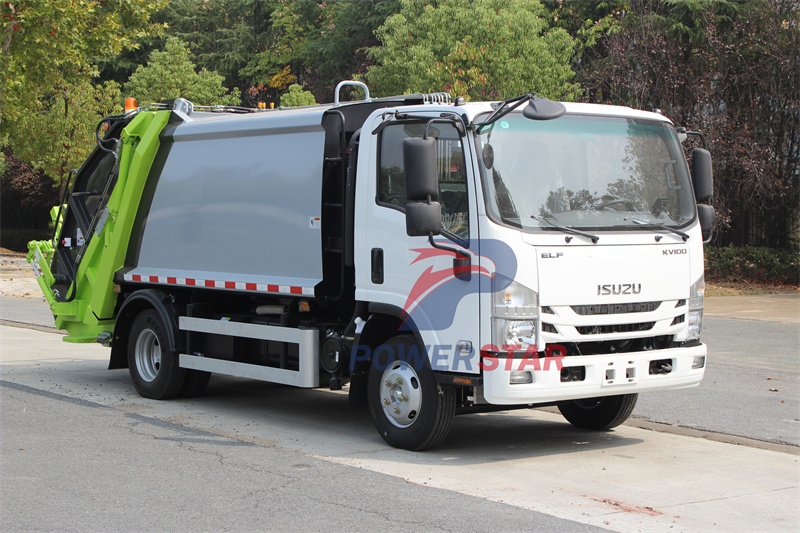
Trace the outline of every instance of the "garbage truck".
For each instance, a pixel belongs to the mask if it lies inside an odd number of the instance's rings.
[[[110,369],[128,368],[135,389],[144,397],[159,400],[201,394],[213,373],[306,388],[348,389],[351,404],[366,406],[387,444],[413,451],[437,446],[447,437],[455,414],[555,405],[574,426],[596,430],[613,428],[629,418],[640,392],[698,386],[705,371],[707,348],[701,341],[704,293],[703,242],[711,237],[714,221],[711,153],[682,143],[692,135],[659,113],[616,106],[552,101],[530,94],[495,102],[470,102],[442,93],[373,98],[361,82],[341,82],[331,104],[284,109],[202,108],[182,98],[132,109],[97,124],[97,147],[71,178],[62,202],[53,209],[54,239],[29,243],[29,259],[66,342],[97,342],[110,347]],[[352,85],[364,91],[354,100],[340,97]]]

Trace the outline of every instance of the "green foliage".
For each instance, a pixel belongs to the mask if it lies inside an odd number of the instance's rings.
[[[707,247],[705,251],[706,281],[715,282],[741,282],[772,283],[792,285],[800,285],[800,253],[796,250],[780,250],[763,247],[741,246],[718,247]]]
[[[240,101],[238,87],[229,94],[222,84],[223,77],[204,68],[197,72],[191,59],[188,45],[174,36],[167,40],[163,51],[152,51],[147,66],[139,66],[125,85],[125,94],[136,98],[139,103],[158,102],[179,97],[187,99],[197,105],[238,105]]]
[[[367,76],[370,85],[381,95],[445,91],[471,99],[490,100],[506,98],[530,92],[550,98],[572,100],[578,96],[578,85],[569,81],[574,77],[569,64],[576,50],[576,41],[562,28],[550,28],[544,7],[536,0],[442,0],[433,4],[404,0],[400,13],[389,18],[376,34],[384,46],[371,48],[371,55],[378,64],[369,69]]]
[[[620,22],[630,8],[630,0],[591,1],[583,0],[542,0],[542,2],[552,13],[554,27],[563,28],[578,41],[578,51],[575,57],[580,57],[583,51],[597,44],[598,40],[604,36],[621,31]]]
[[[0,103],[4,130],[14,128],[16,120],[37,107],[37,100],[48,97],[55,87],[91,80],[95,70],[93,66],[96,59],[114,56],[123,50],[137,46],[135,40],[158,31],[158,27],[149,23],[149,16],[164,4],[160,1],[142,0],[109,1],[91,0],[28,0],[24,2],[3,2],[0,6],[0,42],[3,46],[0,61]]]
[[[267,90],[270,96],[286,90],[291,83],[298,79],[296,73],[302,69],[301,51],[306,38],[318,26],[321,7],[317,2],[309,0],[297,0],[289,2],[270,2],[272,8],[269,18],[269,29],[265,35],[266,45],[240,73],[247,76],[261,89],[265,87],[273,89],[272,91]]]
[[[342,0],[335,2],[320,2],[308,0],[171,0],[167,6],[153,15],[154,22],[165,25],[164,36],[143,38],[140,48],[101,62],[101,78],[125,82],[153,49],[162,49],[167,37],[178,37],[189,45],[193,62],[199,67],[216,72],[224,77],[224,85],[230,88],[239,87],[245,105],[253,106],[258,102],[277,102],[281,93],[298,80],[319,99],[331,99],[336,82],[353,77],[353,73],[364,73],[371,62],[365,53],[367,48],[379,44],[373,32],[391,15],[399,11],[400,0]]]
[[[205,0],[201,2],[194,0],[171,0],[167,7],[156,15],[157,20],[162,21],[169,26],[166,32],[168,37],[178,37],[189,46],[193,61],[197,66],[217,73],[224,77],[224,86],[231,88],[238,87],[242,92],[250,86],[250,79],[240,73],[264,48],[273,2],[265,0]],[[154,43],[154,48],[162,48],[165,42]]]
[[[110,1],[88,0],[28,0],[24,2],[3,2],[0,6],[0,41],[2,48],[0,59],[0,104],[2,137],[8,142],[8,151],[23,160],[31,162],[59,185],[65,172],[80,164],[94,145],[94,128],[99,118],[118,107],[119,89],[114,83],[93,87],[90,83],[96,72],[94,63],[98,58],[111,57],[123,50],[136,47],[136,40],[157,32],[159,27],[149,22],[150,15],[162,5],[161,1],[141,0]],[[5,173],[4,182],[23,179],[26,173],[14,166]],[[23,172],[23,177],[17,176],[14,172]]]
[[[312,93],[308,91],[303,91],[302,85],[294,84],[288,87],[288,92],[282,95],[280,99],[280,105],[284,107],[296,107],[314,105],[317,103]]]
[[[102,117],[122,112],[119,84],[111,82],[96,86],[84,80],[72,83],[62,82],[49,97],[37,100],[29,112],[18,117],[9,137],[15,156],[33,163],[34,167],[44,172],[58,185],[62,185],[62,179],[70,169],[78,168],[95,146],[95,127]]]
[[[369,48],[380,45],[375,32],[390,16],[399,12],[402,4],[399,0],[344,0],[337,2],[330,2],[324,5],[320,14],[318,27],[307,35],[300,54],[305,70],[302,78],[307,81],[306,86],[317,88],[317,94],[323,94],[329,98],[333,93],[333,88],[339,81],[350,79],[359,74],[365,74],[367,69],[372,63],[368,55]]]

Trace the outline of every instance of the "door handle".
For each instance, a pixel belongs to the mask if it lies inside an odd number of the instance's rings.
[[[371,251],[371,280],[373,284],[383,284],[384,280],[384,265],[383,250],[379,248],[373,248]]]

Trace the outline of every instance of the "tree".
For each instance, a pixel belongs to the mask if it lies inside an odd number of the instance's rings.
[[[4,231],[10,228],[21,229],[39,229],[46,228],[50,222],[49,211],[51,207],[58,204],[60,197],[50,178],[41,171],[36,171],[31,164],[20,160],[13,156],[0,155],[5,161],[4,168],[0,170],[0,225]]]
[[[266,41],[266,48],[255,56],[241,72],[252,79],[254,87],[251,91],[260,100],[272,99],[285,90],[298,79],[298,74],[302,75],[305,70],[301,56],[303,47],[308,35],[313,33],[320,23],[320,16],[323,6],[314,0],[278,0],[271,3],[272,9],[269,18],[269,27],[265,37]]]
[[[304,78],[306,87],[310,87],[318,96],[330,98],[336,85],[341,81],[365,74],[373,62],[369,56],[369,49],[380,45],[375,32],[390,16],[399,12],[401,5],[400,0],[343,0],[325,4],[320,14],[320,24],[304,40],[300,55],[306,68]]]
[[[223,77],[204,68],[196,72],[194,63],[190,59],[188,45],[175,37],[167,40],[163,51],[153,51],[146,66],[139,66],[125,85],[125,93],[136,98],[140,102],[157,102],[180,97],[190,100],[196,105],[236,105],[240,103],[239,91],[236,87],[231,93],[222,85]]]
[[[47,174],[63,192],[64,178],[70,169],[79,168],[96,144],[95,127],[102,117],[123,112],[120,103],[120,87],[114,82],[108,82],[102,85],[93,85],[86,80],[73,83],[62,82],[48,98],[37,100],[33,109],[17,118],[9,137],[15,156],[25,161],[33,162],[34,168]]]
[[[264,47],[240,73],[248,76],[254,84],[253,92],[259,94],[261,100],[273,98],[296,81],[309,89],[319,100],[330,101],[334,88],[339,81],[350,78],[357,73],[364,74],[371,61],[367,56],[367,49],[379,44],[373,32],[391,15],[399,11],[400,0],[341,0],[337,2],[318,2],[314,0],[275,1],[266,3],[271,10],[267,31],[263,33]]]
[[[38,107],[37,100],[47,97],[55,87],[90,80],[95,72],[93,65],[97,59],[111,57],[126,49],[137,46],[136,40],[159,30],[158,26],[149,23],[149,16],[162,6],[164,2],[147,0],[106,1],[94,0],[27,0],[23,2],[3,2],[0,6],[0,43],[3,47],[0,62],[0,114],[3,131],[13,128],[15,120]]]
[[[312,93],[308,91],[303,91],[303,87],[297,84],[293,84],[288,88],[288,92],[282,95],[280,99],[280,105],[284,107],[295,107],[313,105],[317,103]]]
[[[584,55],[578,75],[589,101],[620,104],[646,109],[659,108],[679,125],[705,133],[715,159],[715,205],[721,232],[716,242],[787,247],[796,231],[800,205],[800,11],[796,3],[768,0],[741,3],[724,0],[633,1],[617,32],[606,35]]]
[[[400,0],[344,0],[323,3],[309,0],[171,0],[167,6],[153,15],[153,21],[166,26],[163,35],[147,37],[140,41],[140,47],[100,63],[101,78],[124,83],[153,50],[162,49],[167,38],[178,37],[188,45],[195,65],[222,74],[226,88],[238,87],[246,105],[253,106],[258,102],[277,101],[292,83],[300,83],[319,99],[331,99],[336,83],[357,74],[364,74],[372,62],[367,56],[367,49],[380,44],[373,32],[391,15],[399,11]]]
[[[384,95],[418,92],[448,91],[467,98],[487,100],[506,98],[530,92],[550,98],[573,100],[578,94],[578,85],[570,81],[574,75],[569,65],[576,49],[576,42],[563,28],[549,28],[544,7],[536,0],[443,0],[433,3],[427,3],[403,0],[400,13],[390,17],[376,33],[383,46],[371,48],[371,55],[377,64],[368,70],[367,79],[377,94]]]

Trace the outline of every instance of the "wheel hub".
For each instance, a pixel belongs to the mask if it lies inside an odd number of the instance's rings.
[[[136,341],[135,350],[135,360],[138,372],[141,378],[146,382],[151,382],[155,380],[158,374],[161,364],[161,350],[159,342],[155,332],[150,329],[144,329],[139,335]]]
[[[383,371],[380,392],[382,409],[388,420],[395,426],[403,428],[410,426],[414,421],[419,411],[422,401],[422,394],[418,376],[415,370],[410,365],[403,361],[397,361],[392,363]]]

